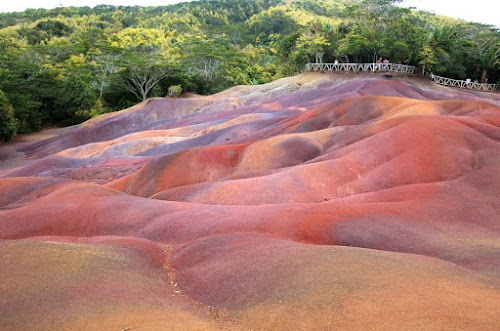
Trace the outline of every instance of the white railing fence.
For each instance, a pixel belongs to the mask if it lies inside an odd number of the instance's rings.
[[[408,73],[412,73],[416,70],[414,66],[400,64],[390,63],[382,63],[384,64],[376,63],[309,63],[305,65],[307,71],[318,71],[341,72],[374,72],[387,71]]]
[[[456,87],[472,89],[478,90],[491,91],[498,89],[498,84],[487,84],[468,81],[452,79],[431,74],[430,77],[433,81],[440,85]]]
[[[397,64],[393,63],[310,63],[306,64],[306,71],[350,72],[397,72],[413,74],[415,71],[415,67],[410,65]],[[494,91],[500,87],[496,84],[486,84],[454,79],[438,76],[431,74],[429,78],[438,84],[447,86],[464,88],[487,91]]]

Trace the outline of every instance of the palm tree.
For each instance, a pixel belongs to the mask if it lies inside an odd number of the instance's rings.
[[[487,81],[489,71],[500,66],[500,45],[498,41],[498,37],[488,27],[475,25],[469,31],[467,38],[471,43],[470,54],[475,58],[480,74],[480,78],[483,83]]]
[[[424,74],[427,66],[432,64],[436,64],[437,60],[446,60],[450,58],[450,50],[452,47],[457,34],[452,27],[448,26],[433,26],[430,31],[427,35],[425,39],[425,46],[422,52],[423,61],[421,61],[422,67],[422,74]]]

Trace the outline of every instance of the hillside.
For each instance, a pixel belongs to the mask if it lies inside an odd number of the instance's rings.
[[[114,7],[110,6],[57,8],[52,10],[31,9],[21,13],[0,13],[0,141],[9,140],[18,133],[33,132],[48,126],[66,126],[79,123],[101,114],[126,108],[150,97],[162,97],[179,90],[201,94],[213,94],[238,85],[257,85],[300,73],[307,62],[374,62],[379,56],[394,62],[419,66],[418,72],[429,72],[446,77],[482,82],[497,83],[500,79],[500,31],[491,27],[397,7],[390,0],[258,0],[206,0],[161,7]]]
[[[262,85],[235,87],[214,95],[149,99],[129,109],[97,117],[78,126],[47,132],[52,137],[38,142],[16,142],[25,156],[14,163],[0,160],[0,324],[7,329],[195,329],[199,330],[356,329],[396,330],[407,329],[495,329],[500,323],[500,204],[500,94],[446,88],[420,78],[369,75],[305,73]]]

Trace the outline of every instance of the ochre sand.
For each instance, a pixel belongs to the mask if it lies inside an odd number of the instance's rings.
[[[407,330],[436,329],[499,330],[500,315],[500,94],[446,88],[418,78],[309,73],[258,86],[241,86],[207,97],[152,99],[120,112],[103,115],[80,125],[20,138],[15,142],[0,147],[0,329],[204,330]]]

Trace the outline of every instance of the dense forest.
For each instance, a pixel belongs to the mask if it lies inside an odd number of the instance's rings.
[[[0,140],[8,140],[18,133],[32,132],[46,126],[75,124],[102,113],[125,108],[149,97],[177,96],[180,92],[214,93],[235,85],[264,83],[300,72],[308,62],[372,62],[380,56],[388,58],[391,62],[415,65],[423,71],[458,79],[469,78],[483,82],[497,83],[500,79],[500,31],[495,28],[399,7],[389,0],[203,0],[160,7],[118,7],[110,6],[57,8],[52,10],[29,9],[21,13],[0,13]]]

